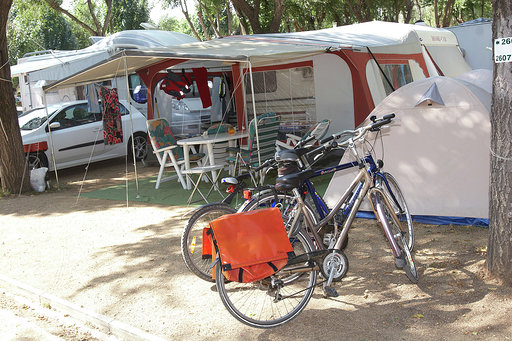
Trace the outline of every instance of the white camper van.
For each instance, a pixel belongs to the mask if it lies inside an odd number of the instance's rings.
[[[11,67],[12,77],[19,77],[22,107],[24,111],[50,104],[86,99],[87,91],[85,86],[78,86],[47,92],[45,97],[43,90],[44,86],[91,67],[107,59],[120,51],[125,50],[149,49],[174,46],[179,44],[198,41],[189,35],[176,32],[153,30],[131,30],[116,33],[101,39],[85,49],[69,51],[42,51],[31,53],[18,60],[18,64]],[[128,81],[123,73],[119,73],[119,77],[112,78],[107,84],[118,89],[120,99],[128,101],[125,94],[130,93],[132,104],[142,113],[146,114],[147,106],[144,101],[136,101],[133,95],[135,88],[141,84],[140,79],[136,74],[129,75]]]

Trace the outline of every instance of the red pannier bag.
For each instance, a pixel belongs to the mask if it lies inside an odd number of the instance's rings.
[[[220,257],[220,263],[224,276],[230,281],[249,283],[265,278],[277,272],[287,264],[289,256],[293,256],[293,249],[284,226],[280,210],[276,207],[226,215],[210,222],[209,234],[214,248],[213,253],[217,252]],[[213,259],[217,258],[213,254]]]

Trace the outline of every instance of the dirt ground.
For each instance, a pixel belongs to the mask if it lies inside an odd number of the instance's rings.
[[[452,226],[415,225],[416,239],[415,257],[420,271],[420,279],[417,285],[410,283],[402,270],[396,270],[387,243],[375,221],[357,220],[350,234],[350,241],[346,251],[350,265],[347,277],[335,285],[340,297],[325,299],[319,287],[305,310],[294,320],[283,326],[268,330],[250,328],[238,322],[224,309],[213,284],[200,280],[186,269],[180,255],[180,236],[186,220],[181,217],[191,208],[138,203],[130,203],[77,197],[77,193],[125,181],[125,166],[123,158],[91,165],[81,190],[84,168],[73,168],[59,173],[62,190],[38,194],[0,198],[0,274],[16,280],[165,339],[204,339],[319,340],[336,339],[359,340],[406,339],[433,340],[506,340],[512,338],[510,315],[512,300],[512,288],[504,287],[485,277],[484,265],[488,231],[484,228]],[[141,176],[155,175],[159,169],[153,167],[139,167]]]

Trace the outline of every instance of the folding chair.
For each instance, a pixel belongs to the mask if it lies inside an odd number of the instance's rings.
[[[226,159],[229,155],[227,149],[229,145],[228,141],[224,142],[217,143],[213,146],[213,150],[215,157],[215,163],[217,164],[224,163]],[[209,127],[203,134],[206,136],[215,136],[219,134],[224,134],[229,132],[229,129],[233,129],[233,125],[226,123],[217,123]],[[200,150],[203,152],[205,150]]]
[[[208,203],[208,198],[212,191],[215,190],[224,198],[224,196],[220,190],[217,184],[218,180],[220,177],[224,164],[220,164],[218,165],[199,166],[189,169],[184,169],[181,173],[185,175],[192,183],[194,187],[188,199],[187,203],[190,204],[195,193],[197,191],[206,203]],[[206,196],[202,193],[199,187],[200,181],[206,179],[211,185]],[[209,173],[213,174],[212,171],[217,171],[217,175],[214,179],[212,174],[211,178],[208,174]],[[198,178],[194,181],[192,174],[198,174]]]
[[[293,134],[286,134],[287,140],[284,142],[277,140],[276,142],[276,146],[285,149],[293,149],[296,144],[311,137],[315,138],[309,142],[308,145],[314,145],[318,141],[322,139],[326,134],[329,128],[330,124],[330,120],[325,119],[311,126],[309,130],[305,134],[304,136],[300,137]]]
[[[165,118],[160,118],[158,119],[148,120],[147,123],[148,132],[153,149],[160,165],[159,171],[155,188],[158,189],[161,182],[167,181],[177,177],[184,189],[187,189],[187,185],[183,177],[182,173],[185,167],[185,164],[183,150],[181,146],[177,145],[176,140],[172,133],[171,129],[168,122]],[[190,161],[200,164],[205,155],[204,153],[196,153],[190,155]],[[162,178],[164,170],[169,167],[173,167],[176,172],[176,175],[164,178]]]
[[[235,154],[226,158],[226,161],[231,164],[230,172],[234,175],[236,165],[240,163],[246,163],[253,167],[258,166],[260,161],[263,162],[271,158],[273,158],[276,150],[276,143],[278,135],[278,131],[280,123],[279,118],[273,111],[272,112],[257,116],[256,120],[251,120],[249,127],[248,145],[237,148],[228,148],[227,150]],[[257,123],[259,142],[258,144],[256,133],[256,121]],[[260,180],[262,184],[264,180],[264,170],[263,175]]]

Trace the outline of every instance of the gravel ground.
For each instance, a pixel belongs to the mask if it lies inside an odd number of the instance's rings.
[[[487,240],[487,228],[416,225],[416,256],[421,276],[418,285],[411,284],[401,270],[396,270],[386,242],[375,221],[357,220],[346,251],[350,264],[348,275],[336,288],[340,294],[338,298],[324,299],[319,288],[304,311],[294,320],[284,326],[268,330],[250,328],[238,322],[224,309],[213,284],[198,279],[186,269],[180,255],[180,235],[186,221],[181,217],[189,208],[138,203],[125,207],[127,203],[77,197],[83,169],[71,169],[60,173],[63,190],[27,196],[0,198],[0,274],[27,284],[95,312],[112,318],[159,337],[170,340],[222,339],[227,340],[249,339],[278,340],[342,339],[357,340],[391,339],[448,340],[507,340],[512,334],[510,319],[512,289],[501,286],[484,276],[485,247]],[[123,181],[125,166],[122,159],[91,165],[84,191]],[[141,176],[157,174],[156,167],[140,168]],[[87,339],[87,334],[78,334],[70,339]]]
[[[39,304],[24,297],[16,296],[4,291],[0,291],[0,339],[5,341],[16,340],[33,340],[44,341],[67,340],[81,340],[85,341],[104,340],[114,340],[117,339],[100,331],[93,326],[84,324],[68,315],[55,311],[51,306],[47,305],[44,307]]]

